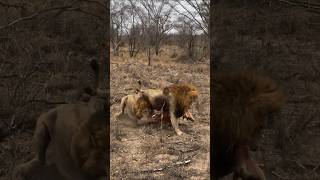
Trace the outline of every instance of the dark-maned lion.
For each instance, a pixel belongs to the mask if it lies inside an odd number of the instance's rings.
[[[246,72],[244,73],[215,73],[212,80],[213,96],[212,103],[213,115],[212,113],[213,122],[213,146],[212,162],[214,179],[218,179],[234,171],[234,179],[242,178],[244,180],[266,180],[264,173],[249,155],[249,147],[254,143],[264,124],[267,115],[280,109],[285,100],[284,95],[275,82],[269,78]]]
[[[198,96],[198,92],[195,86],[188,84],[173,84],[164,88],[163,90],[159,89],[150,89],[140,90],[140,92],[144,93],[149,99],[152,105],[153,111],[159,111],[163,110],[163,120],[171,123],[175,131],[180,136],[183,132],[179,129],[178,124],[177,118],[182,117],[194,121],[193,117],[189,110],[192,103],[196,100]],[[154,115],[152,122],[160,122],[160,115]]]
[[[51,160],[56,166],[59,171],[64,178],[70,180],[91,180],[103,178],[106,178],[107,167],[107,136],[109,136],[109,132],[107,130],[107,121],[109,117],[106,110],[108,109],[107,93],[98,89],[98,81],[99,67],[96,61],[92,61],[91,66],[95,70],[96,76],[95,91],[91,91],[91,97],[89,101],[85,103],[69,104],[62,105],[50,110],[39,117],[36,127],[33,140],[34,144],[35,157],[31,160],[18,166],[15,170],[14,175],[14,179],[30,179],[37,172],[46,165],[46,154],[49,144],[52,149],[53,157]]]

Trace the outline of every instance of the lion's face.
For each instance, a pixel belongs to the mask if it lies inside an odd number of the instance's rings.
[[[143,94],[142,93],[138,99],[137,99],[134,110],[135,110],[135,113],[138,119],[145,118],[150,118],[152,116],[153,110],[152,105],[148,97]]]
[[[190,98],[190,102],[189,106],[191,106],[191,104],[195,103],[198,99],[198,92],[196,91],[190,91],[189,94]]]

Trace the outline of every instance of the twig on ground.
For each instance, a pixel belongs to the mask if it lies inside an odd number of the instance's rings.
[[[169,144],[177,144],[186,143],[182,141],[177,141],[173,142],[168,141],[164,143]]]
[[[164,113],[163,109],[165,105],[165,100],[164,102],[160,112],[161,113],[160,126],[160,142],[163,143],[163,132],[162,134],[163,130],[162,132],[163,126],[163,113]]]
[[[183,158],[183,160],[178,161],[171,163],[169,163],[157,168],[149,169],[138,171],[130,172],[133,173],[152,173],[162,171],[169,168],[177,166],[186,165],[191,163],[192,161],[190,160],[194,158],[194,157],[198,155],[198,153],[192,153],[192,154],[188,156]]]
[[[168,148],[171,149],[175,151],[180,151],[182,153],[186,153],[193,152],[199,150],[199,148],[194,148],[182,149],[178,149],[171,147]]]
[[[129,139],[122,139],[120,140],[121,142],[130,141],[140,140],[142,138],[131,138]]]
[[[185,160],[183,161],[178,161],[170,165],[166,165],[156,168],[152,169],[148,169],[135,172],[132,173],[152,173],[162,171],[166,169],[171,167],[185,165],[191,163],[191,160]]]
[[[113,98],[110,104],[110,106],[115,105],[113,104],[119,103],[121,99],[117,98]]]

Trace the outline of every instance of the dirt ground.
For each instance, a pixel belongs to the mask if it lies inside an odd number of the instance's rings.
[[[138,56],[137,58],[121,57],[115,57],[111,56],[111,113],[111,143],[110,147],[111,159],[111,179],[209,179],[209,169],[208,169],[210,133],[209,121],[210,103],[209,93],[210,89],[209,84],[209,64],[208,59],[205,63],[197,64],[184,64],[176,62],[176,58],[172,58],[168,57],[170,53],[165,52],[157,58],[167,59],[167,62],[154,60],[149,67],[144,56]],[[125,95],[133,93],[133,88],[137,87],[137,82],[140,78],[144,88],[158,88],[169,83],[185,82],[194,84],[198,88],[200,95],[197,103],[192,106],[191,111],[196,119],[195,123],[180,119],[179,121],[181,130],[186,133],[181,136],[177,136],[170,124],[165,124],[161,135],[160,124],[147,125],[136,127],[131,126],[127,123],[122,122],[115,120],[115,114],[119,112],[120,99]],[[160,141],[161,136],[163,141]]]

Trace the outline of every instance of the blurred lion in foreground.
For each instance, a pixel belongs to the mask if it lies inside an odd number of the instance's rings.
[[[266,178],[263,172],[254,160],[250,156],[250,148],[254,143],[264,125],[269,114],[278,111],[285,101],[285,96],[275,82],[269,78],[251,73],[244,72],[242,73],[215,73],[212,80],[213,96],[213,130],[213,152],[212,157],[213,172],[214,179],[218,179],[232,172],[234,180],[240,178],[244,180],[265,180]]]
[[[109,133],[107,126],[107,121],[109,117],[107,110],[109,107],[107,98],[109,92],[99,89],[99,66],[97,61],[93,60],[91,64],[96,76],[95,85],[94,89],[86,88],[86,92],[90,97],[89,102],[81,102],[74,104],[67,104],[56,107],[41,115],[38,120],[36,126],[33,139],[33,146],[35,153],[34,158],[29,161],[22,164],[17,167],[13,175],[15,180],[19,180],[34,179],[35,174],[41,172],[47,164],[47,153],[49,146],[53,153],[52,163],[56,166],[61,175],[68,180],[91,180],[106,179],[108,166],[107,146]],[[52,177],[45,174],[47,180]]]

